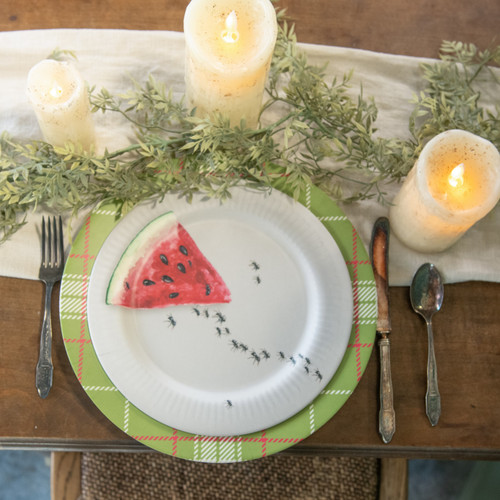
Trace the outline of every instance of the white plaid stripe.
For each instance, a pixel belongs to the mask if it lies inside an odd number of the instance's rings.
[[[118,212],[117,210],[107,210],[97,209],[93,211],[94,214],[110,216],[115,216],[119,213]]]
[[[237,461],[237,455],[236,455],[238,443],[233,439],[229,439],[226,441],[220,441],[219,446],[218,461],[222,462],[233,461]]]
[[[112,386],[83,386],[83,389],[86,391],[112,391],[110,392],[118,391],[116,387]]]
[[[309,407],[309,424],[310,432],[312,435],[315,431],[316,430],[315,425],[315,420],[314,405],[312,402]]]
[[[210,440],[206,439],[208,440],[200,442],[201,453],[200,457],[202,461],[209,462],[217,462],[217,440]]]

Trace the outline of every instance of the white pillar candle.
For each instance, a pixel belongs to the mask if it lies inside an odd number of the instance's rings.
[[[456,242],[466,230],[492,210],[500,199],[500,154],[492,143],[471,133],[460,130],[449,130],[435,137],[425,145],[419,158],[407,177],[400,191],[396,196],[390,210],[391,227],[396,236],[409,247],[421,252],[438,252],[444,250]]]
[[[29,72],[27,82],[27,95],[33,107],[45,141],[55,146],[63,146],[68,142],[81,145],[84,150],[89,150],[95,139],[94,125],[92,120],[89,102],[88,90],[82,77],[75,67],[70,63],[47,59],[38,63]]]
[[[184,20],[184,29],[186,44],[186,65],[185,72],[187,106],[195,107],[197,116],[206,116],[214,112],[219,112],[229,118],[232,125],[239,125],[241,119],[245,118],[248,126],[255,126],[261,109],[266,79],[277,36],[277,23],[275,9],[269,0],[191,0],[186,10]]]

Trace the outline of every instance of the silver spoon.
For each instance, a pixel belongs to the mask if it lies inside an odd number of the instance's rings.
[[[416,272],[411,285],[410,292],[410,298],[413,309],[425,319],[427,327],[428,337],[427,391],[426,396],[426,413],[432,426],[437,425],[441,412],[441,400],[438,387],[436,362],[434,348],[432,325],[431,319],[434,313],[440,310],[443,301],[444,289],[441,277],[436,267],[433,264],[427,263],[421,266]]]

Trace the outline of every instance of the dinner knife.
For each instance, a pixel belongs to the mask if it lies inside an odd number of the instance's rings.
[[[381,217],[374,223],[371,242],[370,253],[376,287],[377,299],[377,321],[376,328],[380,357],[380,399],[379,422],[379,432],[384,443],[390,443],[395,431],[395,413],[393,405],[393,391],[390,361],[390,343],[389,336],[391,332],[391,324],[389,310],[388,264],[389,250],[389,239],[390,231],[389,220],[385,217]]]

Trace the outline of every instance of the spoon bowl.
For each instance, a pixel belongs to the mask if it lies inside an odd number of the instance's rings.
[[[427,389],[426,398],[426,413],[433,427],[437,424],[441,413],[441,402],[437,379],[437,370],[435,357],[432,324],[432,316],[441,309],[444,295],[444,288],[441,276],[434,264],[426,263],[421,266],[415,274],[410,289],[410,298],[413,309],[425,319],[427,327],[428,339]]]
[[[440,310],[442,305],[444,294],[444,287],[440,273],[433,264],[427,263],[421,266],[414,275],[410,290],[410,298],[413,309],[425,319],[430,321],[434,313]]]

